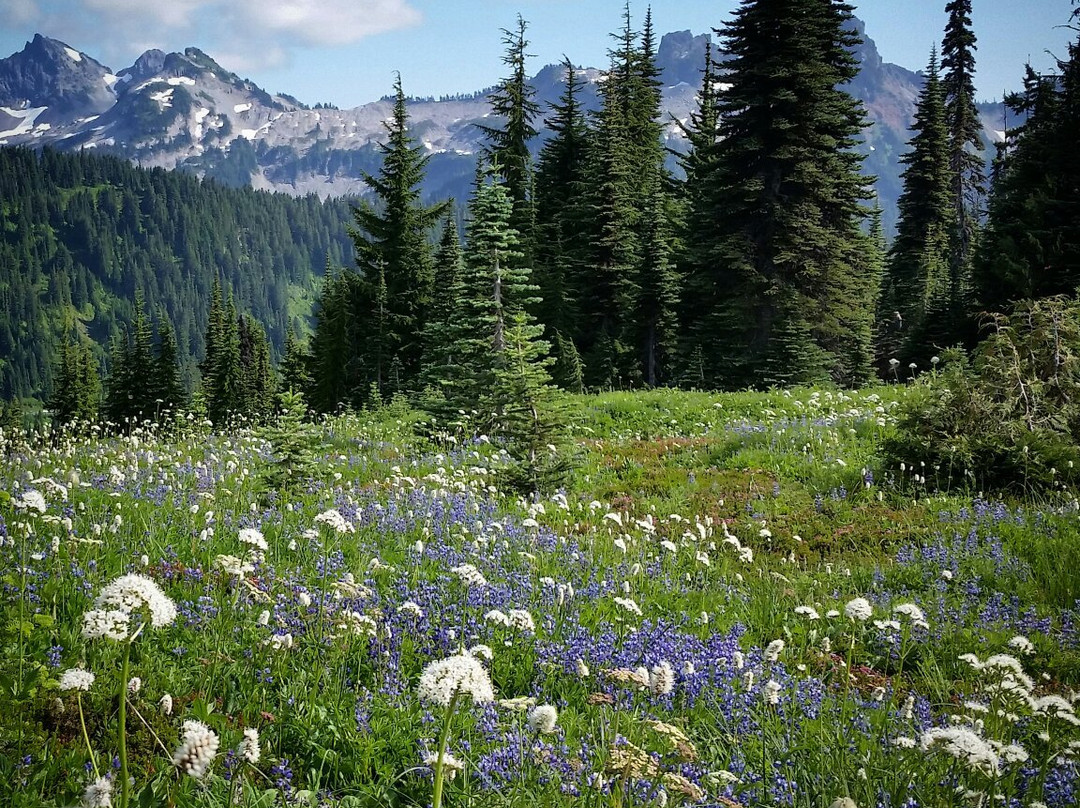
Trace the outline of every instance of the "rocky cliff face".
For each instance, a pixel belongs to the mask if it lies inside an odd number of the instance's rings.
[[[390,101],[381,100],[351,109],[312,108],[289,96],[271,94],[219,66],[210,56],[192,47],[182,53],[146,52],[131,66],[115,72],[66,44],[37,35],[22,51],[0,61],[0,145],[49,146],[65,150],[93,148],[124,156],[142,165],[185,169],[226,182],[296,194],[363,195],[367,190],[361,176],[378,168],[385,121],[390,116]],[[863,69],[850,91],[864,101],[872,124],[865,137],[866,172],[878,177],[877,191],[889,225],[900,187],[897,157],[903,152],[921,80],[916,73],[883,61],[866,33],[857,54]],[[477,125],[491,115],[484,93],[452,99],[411,101],[412,132],[432,155],[425,190],[427,198],[466,194],[481,136]],[[669,146],[679,150],[683,140],[674,120],[686,120],[695,106],[707,36],[684,31],[664,35],[657,53],[662,70],[664,107],[671,120],[665,131]],[[533,79],[542,106],[559,98],[563,78],[560,66],[543,67]],[[593,108],[598,104],[599,69],[585,69],[585,103]],[[989,134],[994,128],[995,109],[986,109]]]

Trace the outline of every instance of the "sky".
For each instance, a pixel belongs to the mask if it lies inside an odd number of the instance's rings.
[[[514,27],[518,13],[527,21],[531,73],[566,56],[580,66],[605,67],[611,32],[620,28],[623,0],[281,0],[0,0],[0,57],[19,51],[36,32],[59,39],[116,70],[130,65],[147,48],[177,51],[197,46],[224,66],[273,93],[287,93],[310,105],[322,101],[347,109],[391,93],[394,72],[400,70],[406,94],[419,96],[467,93],[492,85],[503,75],[501,29]],[[978,40],[976,84],[979,100],[1000,98],[1004,90],[1018,89],[1026,61],[1042,72],[1049,71],[1077,34],[1065,26],[1070,20],[1071,0],[973,0],[973,26]],[[916,70],[925,66],[931,47],[940,41],[946,18],[943,0],[852,0],[885,61]],[[654,27],[659,33],[689,29],[698,34],[720,26],[739,4],[737,0],[652,0]],[[631,0],[631,12],[640,22],[649,0]]]

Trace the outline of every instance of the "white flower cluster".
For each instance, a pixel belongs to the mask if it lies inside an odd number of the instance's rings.
[[[764,653],[764,662],[769,663],[776,663],[785,647],[786,643],[783,639],[776,639],[768,645]]]
[[[528,714],[527,719],[527,725],[531,731],[541,734],[548,734],[554,732],[556,726],[558,714],[556,708],[548,703],[534,707]]]
[[[454,574],[468,587],[482,587],[487,584],[487,580],[479,570],[472,564],[464,564],[453,567],[450,571]]]
[[[111,808],[113,787],[112,781],[107,777],[98,777],[88,785],[84,791],[82,802],[84,808]]]
[[[239,531],[239,538],[240,542],[251,546],[259,550],[264,551],[268,550],[268,545],[263,535],[259,530],[252,528],[244,528]]]
[[[778,705],[780,701],[780,696],[782,688],[780,684],[774,680],[770,679],[763,687],[762,691],[764,701],[767,705],[774,706]]]
[[[1000,773],[1001,759],[992,746],[974,731],[964,727],[953,726],[933,728],[923,733],[920,739],[920,748],[924,751],[940,750],[989,777],[997,777]]]
[[[225,574],[239,578],[243,577],[254,571],[254,565],[250,562],[230,554],[222,554],[215,557],[214,565],[221,569]]]
[[[89,691],[95,680],[95,674],[82,668],[73,668],[65,671],[61,675],[59,679],[59,690],[64,691],[74,690],[81,691]]]
[[[319,525],[324,525],[334,530],[337,534],[342,535],[355,533],[355,527],[345,519],[339,511],[335,509],[330,509],[319,514],[315,518],[315,523]]]
[[[845,617],[852,620],[860,622],[864,622],[872,616],[873,612],[873,608],[869,601],[861,597],[857,597],[848,602],[845,606],[843,612]]]
[[[339,632],[358,636],[375,637],[377,633],[377,623],[372,617],[353,610],[345,610],[338,615],[336,622],[336,627]]]
[[[442,756],[443,771],[447,781],[452,783],[458,772],[464,771],[465,764],[448,752],[444,752]],[[424,764],[434,769],[437,763],[437,753],[427,753],[423,759]]]
[[[47,504],[43,495],[37,490],[30,489],[23,492],[18,499],[13,500],[13,504],[17,510],[33,510],[43,514],[47,508]]]
[[[636,602],[630,598],[625,598],[616,596],[614,600],[616,604],[632,614],[638,616],[642,616],[643,612]]]
[[[201,779],[218,752],[220,742],[218,736],[211,729],[201,722],[193,720],[185,720],[182,727],[181,744],[174,754],[172,763],[184,773],[197,779]]]
[[[243,737],[238,749],[238,755],[244,760],[253,765],[258,763],[261,755],[259,734],[256,728],[250,727],[243,730]]]
[[[675,686],[675,672],[668,660],[663,660],[653,667],[648,678],[650,689],[654,695],[663,696],[671,694]]]
[[[447,707],[456,694],[469,695],[476,705],[494,701],[493,687],[488,673],[477,658],[468,654],[458,654],[428,664],[423,671],[419,680],[418,691],[421,700]]]
[[[84,614],[82,634],[88,639],[107,638],[122,641],[129,638],[131,618],[135,613],[148,615],[150,626],[161,627],[171,624],[176,618],[177,611],[174,603],[158,586],[153,580],[138,574],[127,574],[106,585],[93,603],[94,608]]]

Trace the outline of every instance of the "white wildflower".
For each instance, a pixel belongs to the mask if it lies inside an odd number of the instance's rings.
[[[456,694],[469,695],[476,705],[494,701],[494,694],[490,678],[485,668],[475,657],[467,654],[458,654],[429,664],[423,670],[419,682],[418,689],[420,700],[447,707]]]
[[[317,525],[324,525],[330,528],[340,535],[355,533],[355,527],[345,519],[343,515],[336,509],[330,509],[317,515],[314,520]]]
[[[901,603],[893,608],[893,613],[906,617],[916,624],[925,624],[926,620],[924,612],[916,604],[910,603]]]
[[[181,742],[173,757],[173,764],[183,772],[197,779],[201,779],[216,755],[220,744],[218,736],[209,727],[198,721],[188,720],[183,723]]]
[[[583,679],[588,678],[590,674],[590,670],[582,658],[577,658],[575,661],[575,669],[578,676]]]
[[[481,572],[473,564],[463,564],[458,566],[451,568],[451,572],[457,576],[466,586],[473,587],[482,587],[486,585],[487,581]]]
[[[629,598],[624,598],[616,596],[614,599],[615,603],[627,611],[637,616],[641,616],[643,613],[641,609],[633,599]]]
[[[89,691],[95,680],[95,674],[82,668],[72,668],[63,672],[59,679],[59,690],[64,691],[74,690],[83,691]]]
[[[128,692],[133,695],[137,695],[140,691],[142,686],[142,681],[140,677],[136,676],[130,679],[128,683]]]
[[[782,688],[780,684],[774,680],[769,680],[763,687],[763,698],[766,704],[773,706],[778,705],[780,701],[780,696]]]
[[[923,733],[920,739],[920,746],[923,751],[938,749],[990,777],[996,777],[1000,772],[1000,758],[991,746],[980,736],[971,730],[963,727],[949,727],[933,728]]]
[[[170,624],[176,619],[177,611],[174,603],[153,580],[138,574],[127,574],[113,581],[105,586],[94,602],[94,609],[114,609],[130,614],[144,611],[149,614],[150,624],[157,629]]]
[[[458,772],[464,771],[466,765],[448,752],[443,752],[442,759],[443,771],[447,780],[452,782],[456,776]],[[434,769],[437,764],[437,754],[433,753],[427,753],[423,759],[424,764]]]
[[[29,489],[21,493],[19,497],[12,502],[17,510],[33,510],[39,513],[44,513],[47,509],[47,504],[45,498],[39,491],[33,489]]]
[[[245,576],[254,571],[254,566],[251,562],[230,554],[219,554],[214,561],[215,565],[228,575],[240,578]]]
[[[170,694],[166,693],[161,698],[158,703],[159,708],[164,715],[171,715],[173,710],[173,700]]]
[[[490,646],[483,644],[476,644],[468,649],[469,655],[490,663],[493,659],[493,651]]]
[[[84,791],[82,802],[83,808],[109,808],[113,805],[112,800],[113,785],[111,780],[107,777],[98,777],[88,785]]]
[[[239,746],[238,751],[240,757],[252,765],[258,763],[261,755],[259,734],[257,729],[253,727],[243,729],[243,738]]]
[[[1029,639],[1021,635],[1016,635],[1008,641],[1008,646],[1018,653],[1025,655],[1030,655],[1035,652],[1035,648]]]
[[[555,707],[549,704],[535,706],[528,714],[527,719],[527,725],[531,731],[541,734],[547,734],[552,733],[555,729],[558,715]]]
[[[400,613],[405,614],[418,619],[422,619],[424,615],[423,609],[416,603],[410,600],[402,603],[397,610]]]
[[[668,695],[673,692],[675,685],[675,672],[668,660],[663,660],[653,667],[649,675],[650,688],[654,694],[662,696]]]
[[[777,662],[786,645],[784,639],[776,639],[768,645],[764,653],[764,661],[767,663],[773,663]]]
[[[816,609],[808,605],[801,605],[796,607],[794,611],[796,615],[804,616],[810,620],[816,620],[820,619],[820,616]]]
[[[848,602],[844,608],[844,616],[855,621],[864,622],[870,618],[873,612],[873,608],[867,599],[861,597],[857,597]]]
[[[244,528],[239,531],[239,538],[240,542],[247,544],[263,551],[268,550],[268,545],[263,535],[259,530],[252,528]]]
[[[508,625],[513,629],[524,632],[535,632],[535,624],[532,615],[526,610],[516,609],[512,609],[507,613]]]
[[[130,613],[119,610],[92,609],[84,613],[83,620],[82,636],[87,639],[107,638],[117,641],[122,641],[128,639],[130,628]]]

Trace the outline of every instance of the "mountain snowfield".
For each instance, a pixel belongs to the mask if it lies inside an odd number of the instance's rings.
[[[220,66],[196,47],[177,53],[148,50],[131,66],[115,72],[82,51],[39,34],[20,52],[0,61],[0,145],[47,146],[63,150],[97,149],[128,158],[145,167],[180,168],[229,183],[300,195],[363,195],[367,190],[362,173],[377,171],[391,103],[384,99],[350,109],[311,107],[288,95],[273,95]],[[904,151],[921,77],[905,68],[883,62],[868,37],[857,52],[863,69],[850,91],[865,102],[872,125],[865,135],[866,172],[877,177],[876,189],[889,226],[900,187],[897,156]],[[423,192],[429,199],[466,194],[482,137],[478,125],[491,115],[486,94],[478,92],[449,99],[415,99],[409,105],[412,133],[432,156]],[[684,142],[676,121],[686,121],[694,107],[707,36],[684,31],[664,35],[657,53],[664,83],[663,106],[670,118],[664,134],[671,149],[678,151]],[[542,108],[559,97],[562,87],[562,67],[550,65],[540,69],[533,81]],[[583,99],[587,107],[596,108],[603,71],[591,67],[580,71],[585,80]],[[1000,104],[984,107],[988,141],[1002,136]]]

